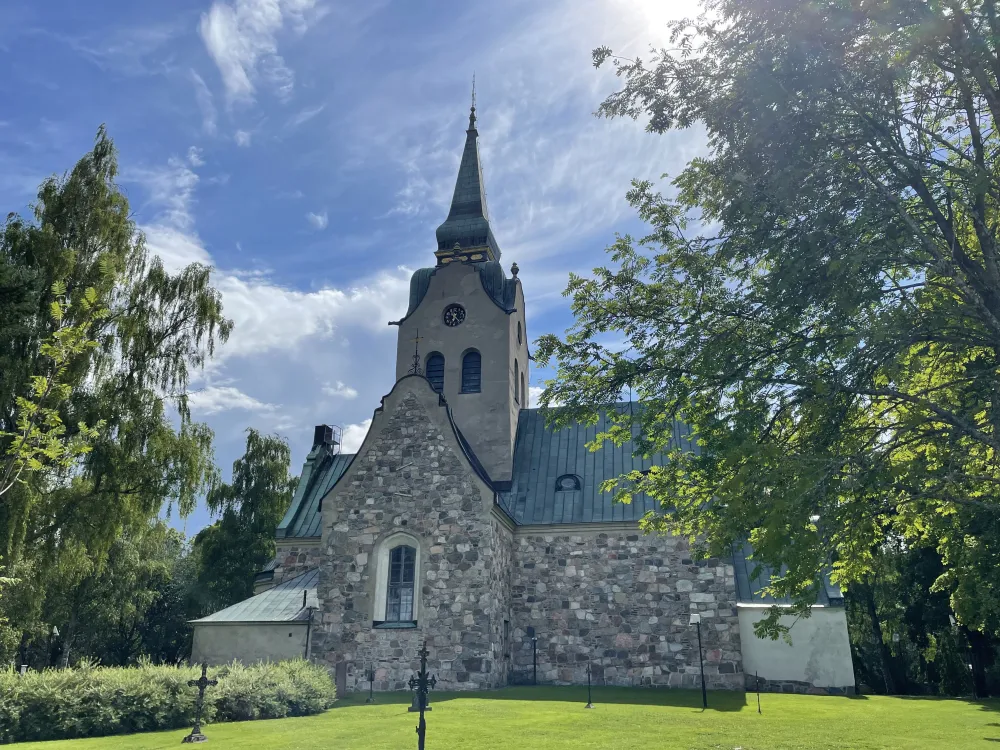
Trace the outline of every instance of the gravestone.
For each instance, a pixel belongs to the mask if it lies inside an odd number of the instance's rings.
[[[347,694],[347,668],[348,666],[346,662],[340,662],[336,665],[335,674],[335,678],[336,694],[338,698]]]

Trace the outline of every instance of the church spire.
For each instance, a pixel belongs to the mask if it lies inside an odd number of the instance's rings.
[[[456,261],[476,261],[499,260],[500,251],[491,231],[486,200],[486,194],[478,146],[478,132],[476,126],[475,83],[473,79],[473,93],[466,139],[450,210],[447,219],[436,231],[438,265]]]

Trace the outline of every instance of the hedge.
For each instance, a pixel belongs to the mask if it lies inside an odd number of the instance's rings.
[[[0,671],[0,742],[43,741],[182,728],[194,724],[197,689],[188,687],[187,682],[200,676],[200,667],[155,666],[147,663],[127,668],[85,666],[74,669],[30,672],[22,677],[11,669]],[[322,712],[334,703],[335,689],[326,669],[300,660],[244,666],[238,663],[209,669],[209,677],[218,677],[219,685],[206,689],[203,722],[238,721],[308,715]]]

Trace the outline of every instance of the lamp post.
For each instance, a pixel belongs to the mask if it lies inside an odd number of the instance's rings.
[[[370,663],[366,673],[366,677],[370,684],[369,696],[365,704],[374,704],[375,702],[373,695],[373,684],[375,676],[375,670],[374,663]]]
[[[701,678],[701,686],[703,702],[703,709],[707,709],[707,693],[705,680],[702,644],[700,629],[700,625],[701,615],[693,612],[690,616],[690,624],[695,625],[697,630],[698,647]]]
[[[537,686],[537,639],[534,627],[529,626],[526,630],[527,635],[531,638],[532,646],[533,668],[533,684]]]
[[[587,668],[588,688],[588,701],[585,707],[587,709],[593,709],[594,707],[592,701],[591,691],[592,677],[592,666],[590,661],[588,660]]]
[[[57,626],[53,625],[51,629],[50,634],[48,648],[47,660],[46,666],[52,666],[52,645],[53,639],[58,638],[59,634]]]

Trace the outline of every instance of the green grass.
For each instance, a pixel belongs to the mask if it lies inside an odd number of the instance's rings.
[[[482,693],[432,694],[432,710],[428,715],[427,750],[606,750],[642,748],[665,750],[822,750],[832,748],[848,750],[952,750],[1000,748],[1000,701],[966,701],[873,696],[854,698],[762,694],[762,715],[757,715],[755,695],[709,693],[710,709],[702,711],[700,692],[609,688],[594,689],[594,710],[585,710],[586,688],[527,687]],[[376,694],[377,705],[364,705],[365,694],[350,695],[319,716],[205,726],[210,748],[314,750],[398,750],[416,747],[416,715],[406,712],[409,695]],[[99,750],[177,750],[186,730],[148,734],[17,745],[20,750]]]

